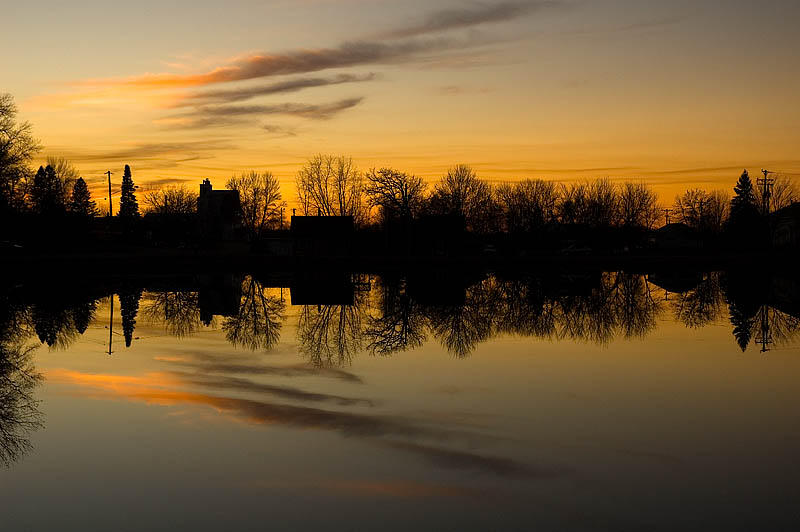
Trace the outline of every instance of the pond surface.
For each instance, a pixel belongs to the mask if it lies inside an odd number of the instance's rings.
[[[797,529],[800,432],[800,348],[796,281],[775,276],[756,279],[716,272],[665,275],[601,272],[588,274],[446,275],[429,274],[380,276],[343,274],[194,275],[108,280],[53,289],[22,284],[4,290],[0,320],[4,364],[0,369],[0,495],[4,530],[412,530],[712,530]]]

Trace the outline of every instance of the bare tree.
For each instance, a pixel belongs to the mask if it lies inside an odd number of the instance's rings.
[[[479,179],[471,167],[461,164],[450,169],[442,180],[435,185],[433,194],[430,200],[430,208],[433,213],[462,216],[466,223],[467,229],[479,233],[486,233],[497,229],[499,224],[500,212],[492,189],[488,183]]]
[[[561,202],[558,209],[559,217],[560,222],[565,225],[581,225],[588,222],[588,183],[572,183],[561,185]]]
[[[279,182],[271,172],[259,173],[255,171],[243,173],[238,177],[234,176],[226,182],[226,187],[231,190],[239,191],[242,214],[242,220],[252,238],[256,238],[262,235],[266,230],[278,228],[282,221],[282,209],[286,207],[286,202],[282,201]]]
[[[642,182],[637,183],[627,182],[622,185],[620,192],[619,204],[620,216],[620,221],[623,227],[630,228],[638,228],[651,229],[659,218],[660,212],[657,194],[646,184]]]
[[[567,185],[562,185],[561,194],[561,204],[558,210],[561,222],[568,225],[580,225],[590,227],[610,227],[618,225],[620,220],[620,197],[616,187],[607,177],[590,182],[574,183]]]
[[[528,179],[514,184],[503,184],[496,188],[495,193],[502,213],[505,230],[511,232],[525,232],[537,230],[555,221],[557,217],[557,208],[559,203],[561,192],[555,183],[548,181]]]
[[[795,202],[800,201],[800,190],[795,181],[784,175],[777,175],[771,188],[770,197],[770,212],[774,212]],[[763,186],[754,186],[756,202],[760,209],[764,202]]]
[[[16,123],[17,109],[11,94],[0,94],[0,210],[7,208],[18,210],[23,210],[25,201],[25,182],[29,177],[31,173],[29,165],[33,157],[41,148],[39,141],[32,136],[32,127],[28,122]]]
[[[344,156],[336,157],[328,155],[317,155],[307,161],[298,173],[296,180],[296,189],[301,211],[304,215],[339,216],[353,216],[355,222],[358,226],[367,220],[367,207],[363,200],[364,188],[364,180],[363,176],[354,165],[352,159]]]
[[[47,163],[53,170],[60,186],[64,205],[68,205],[71,200],[71,192],[77,180],[80,176],[80,172],[76,169],[72,162],[63,157],[57,156],[47,156]]]
[[[698,230],[717,232],[722,230],[729,216],[730,204],[730,195],[723,191],[712,191],[711,193],[698,189],[687,190],[683,195],[676,196],[674,207],[676,220]]]
[[[420,178],[388,168],[377,170],[373,168],[365,174],[367,182],[365,192],[370,206],[379,208],[382,220],[397,219],[410,219],[417,215],[422,208],[425,198],[426,184]]]
[[[145,212],[164,214],[191,214],[197,212],[197,206],[198,194],[188,189],[185,185],[156,189],[152,189],[145,192],[142,200]]]
[[[616,186],[607,178],[601,178],[590,183],[588,187],[588,217],[589,225],[595,227],[609,227],[616,226],[619,221],[619,199]]]

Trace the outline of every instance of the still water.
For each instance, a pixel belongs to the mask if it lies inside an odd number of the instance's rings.
[[[410,530],[712,530],[797,529],[800,432],[800,356],[797,281],[777,276],[756,279],[718,272],[661,275],[617,272],[454,276],[434,273],[380,276],[329,273],[324,275],[298,274],[159,276],[117,279],[50,288],[24,284],[4,288],[0,324],[4,363],[0,369],[0,497],[4,530]]]

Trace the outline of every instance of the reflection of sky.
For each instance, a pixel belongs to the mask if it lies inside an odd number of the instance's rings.
[[[418,349],[389,357],[355,356],[352,365],[339,369],[309,368],[295,346],[293,307],[279,345],[272,352],[234,350],[215,327],[180,340],[163,335],[163,327],[139,322],[131,349],[120,342],[111,358],[103,353],[105,306],[94,324],[67,352],[39,349],[35,363],[48,379],[41,389],[46,427],[34,435],[35,450],[3,475],[0,487],[10,528],[109,529],[230,529],[298,528],[298,524],[405,530],[424,523],[427,528],[547,528],[608,529],[750,528],[793,516],[798,437],[795,392],[800,366],[793,348],[772,351],[766,356],[740,352],[725,321],[694,330],[664,319],[646,340],[614,341],[605,346],[567,340],[556,342],[502,336],[479,345],[470,357],[456,360],[433,339]]]

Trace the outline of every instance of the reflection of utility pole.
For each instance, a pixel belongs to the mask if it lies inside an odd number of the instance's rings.
[[[665,213],[665,218],[666,222],[665,225],[669,225],[670,223],[670,214],[672,211],[672,209],[668,208],[664,208],[666,209],[663,209]]]
[[[760,344],[761,346],[760,352],[764,353],[770,350],[768,346],[772,344],[773,340],[770,327],[769,318],[769,307],[766,305],[762,305],[760,312],[760,329],[759,333],[756,337],[756,343]]]
[[[111,177],[112,173],[109,169],[106,173],[108,177],[108,194],[109,208],[109,212],[108,216],[110,217],[113,216],[112,207],[112,202]]]
[[[110,356],[112,354],[113,324],[114,302],[114,294],[112,293],[110,297],[110,313],[108,329],[109,329],[109,345],[107,354]]]

